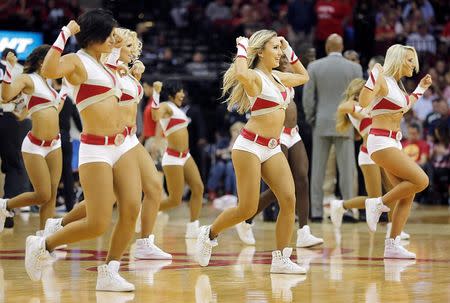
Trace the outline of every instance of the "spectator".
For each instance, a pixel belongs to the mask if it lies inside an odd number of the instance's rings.
[[[403,10],[402,16],[404,20],[408,18],[414,10],[420,10],[422,16],[425,22],[430,23],[433,21],[435,13],[433,7],[429,1],[427,0],[413,0],[406,4]]]
[[[205,76],[209,75],[208,67],[206,63],[204,61],[204,55],[200,52],[198,51],[193,54],[192,58],[192,62],[188,63],[186,67],[187,72],[194,76]]]
[[[231,9],[225,4],[225,0],[216,0],[213,2],[209,3],[207,7],[206,8],[205,14],[208,19],[212,22],[231,19]]]
[[[346,50],[343,55],[346,59],[355,63],[360,64],[359,54],[356,51],[352,50]]]
[[[421,138],[421,133],[419,124],[414,123],[408,126],[408,138],[402,142],[403,149],[405,153],[409,155],[411,159],[412,159],[418,164],[422,167],[427,163],[429,155],[429,147],[426,141]]]
[[[395,29],[396,25],[396,17],[395,12],[389,12],[387,16],[383,15],[380,16],[380,20],[375,30],[375,54],[384,54],[391,45],[395,43],[396,39],[396,33]]]
[[[429,129],[432,124],[435,120],[440,119],[441,115],[439,112],[439,108],[440,104],[438,103],[441,101],[441,97],[438,96],[438,97],[433,100],[432,103],[432,112],[427,115],[423,122],[423,133],[426,137],[427,141],[431,143],[433,137],[429,137],[430,135]]]
[[[435,90],[433,86],[430,86],[428,90],[426,90],[424,94],[417,101],[413,106],[413,110],[415,114],[415,115],[420,121],[424,121],[427,116],[431,113],[433,109],[432,106],[432,101],[438,97],[435,94]]]
[[[406,44],[414,47],[419,54],[424,55],[431,54],[436,55],[436,43],[435,39],[432,35],[428,33],[428,26],[424,23],[420,23],[418,26],[418,31],[410,34],[407,39]]]
[[[304,41],[312,42],[312,29],[315,22],[315,17],[314,4],[312,0],[294,0],[289,3],[287,17],[290,28],[290,32],[289,41],[292,41],[293,45],[296,45],[300,42],[306,42]]]
[[[443,96],[450,105],[450,71],[445,74],[445,86],[443,92]]]
[[[442,98],[439,98],[439,101],[437,105],[437,113],[439,114],[439,118],[434,120],[429,124],[428,133],[430,136],[434,136],[435,132],[435,130],[438,124],[443,123],[442,121],[446,122],[449,126],[450,124],[450,119],[449,106],[447,102]]]
[[[312,218],[319,220],[323,217],[323,184],[326,166],[331,146],[335,145],[339,175],[339,181],[340,189],[344,199],[350,199],[353,195],[353,177],[355,169],[353,134],[352,130],[343,135],[336,132],[336,120],[335,115],[342,95],[351,80],[357,77],[362,77],[362,70],[361,66],[343,58],[341,53],[343,49],[343,38],[336,34],[331,34],[326,41],[326,49],[328,56],[313,62],[308,67],[308,72],[311,80],[304,85],[303,102],[306,119],[313,127],[312,177],[311,188],[311,214]]]
[[[178,61],[174,58],[172,49],[168,47],[165,47],[163,51],[161,59],[158,63],[157,65],[157,69],[162,73],[174,73],[178,71],[179,71]]]

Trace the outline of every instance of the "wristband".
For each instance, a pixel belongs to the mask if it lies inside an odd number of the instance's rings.
[[[61,31],[56,40],[52,46],[54,49],[62,53],[68,40],[71,35],[71,32],[68,27],[64,26],[65,27],[62,27]]]
[[[7,60],[6,63],[6,67],[3,79],[3,83],[4,82],[7,84],[11,84],[12,78],[12,71],[13,67]]]
[[[237,58],[243,57],[241,58],[247,58],[247,57],[248,39],[246,38],[240,40],[236,47],[237,47]]]
[[[151,106],[155,109],[159,109],[160,107],[160,94],[158,92],[154,91],[153,92],[153,101]]]
[[[105,65],[111,68],[111,69],[116,70],[118,65],[118,63],[120,56],[121,49],[119,48],[113,48],[111,52],[107,58]]]
[[[294,64],[299,60],[295,53],[294,52],[290,45],[288,45],[283,51],[283,52],[288,59],[290,63],[290,64]]]
[[[426,90],[427,89],[425,89],[419,85],[418,85],[412,94],[412,95],[418,99],[421,97]]]

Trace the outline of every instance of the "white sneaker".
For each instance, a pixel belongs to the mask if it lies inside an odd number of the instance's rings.
[[[148,238],[142,239],[137,239],[133,256],[138,259],[168,260],[172,259],[172,255],[163,251],[158,247],[154,243],[154,235],[150,235]]]
[[[306,225],[302,228],[297,230],[297,240],[296,247],[310,247],[321,244],[323,243],[323,239],[321,238],[316,237],[311,234],[310,229],[308,225]]]
[[[139,212],[138,216],[136,220],[135,227],[135,233],[141,233],[142,228],[141,223],[141,218],[142,206]]]
[[[43,235],[45,238],[50,236],[57,232],[59,230],[63,228],[61,224],[62,224],[62,218],[58,218],[54,219],[53,218],[49,218],[46,222],[44,231],[44,235]]]
[[[366,218],[367,223],[370,231],[375,233],[377,225],[377,224],[382,213],[383,212],[389,212],[390,210],[387,206],[383,204],[381,198],[370,198],[365,200]]]
[[[296,286],[300,283],[306,280],[306,275],[284,275],[270,274],[272,290],[272,297],[275,299],[280,299],[284,302],[293,302],[293,295],[291,289]]]
[[[342,222],[343,216],[346,210],[344,209],[343,204],[343,200],[331,200],[330,203],[330,217],[333,224],[335,228],[340,228],[342,224]]]
[[[186,227],[186,231],[185,238],[190,239],[194,239],[198,237],[200,228],[198,219],[195,221],[187,223]]]
[[[209,238],[210,230],[210,226],[202,226],[201,228],[200,226],[200,231],[197,239],[196,248],[196,258],[198,263],[203,267],[208,265],[211,257],[212,252],[212,248],[218,245],[217,239],[212,240]]]
[[[401,280],[401,272],[403,272],[407,267],[415,264],[417,262],[414,260],[402,260],[384,259],[385,276],[385,280],[388,281],[395,281],[400,282]]]
[[[96,291],[110,291],[117,292],[130,291],[134,291],[135,289],[134,285],[130,283],[120,276],[119,272],[120,262],[116,261],[111,261],[107,264],[104,264],[97,267],[98,275],[97,280]]]
[[[254,245],[255,243],[255,239],[253,233],[252,228],[254,224],[249,224],[244,221],[235,225],[238,235],[242,242],[243,242],[248,245]]]
[[[292,248],[287,247],[283,249],[283,252],[277,250],[272,252],[272,262],[270,270],[270,273],[291,274],[306,274],[306,270],[302,267],[295,263],[290,260],[290,257],[292,252]]]
[[[8,211],[6,208],[6,206],[8,199],[0,199],[0,232],[2,232],[3,231],[6,217],[13,217],[13,212]]]
[[[414,259],[416,258],[416,254],[408,251],[401,245],[401,240],[400,236],[396,236],[395,240],[391,238],[387,239],[385,239],[385,243],[384,258],[405,259]]]
[[[386,239],[390,238],[391,229],[392,227],[392,223],[390,222],[388,223],[387,224]],[[410,235],[407,233],[403,231],[402,231],[400,235],[401,240],[408,240],[410,239]]]
[[[25,267],[28,275],[32,281],[39,281],[42,276],[42,272],[43,268],[51,262],[52,258],[49,252],[45,248],[45,238],[41,237],[33,236],[28,236],[26,239],[25,262]]]

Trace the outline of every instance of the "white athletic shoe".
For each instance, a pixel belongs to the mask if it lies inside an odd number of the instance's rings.
[[[63,228],[61,224],[62,224],[62,218],[58,218],[54,219],[53,218],[49,218],[46,222],[44,231],[44,235],[43,235],[45,238],[50,236],[57,232],[59,230]]]
[[[2,232],[3,231],[6,217],[13,217],[13,212],[8,211],[6,208],[6,206],[8,199],[0,199],[0,232]]]
[[[272,252],[272,262],[270,270],[270,273],[291,274],[306,274],[306,269],[290,260],[290,257],[292,253],[292,248],[287,247],[283,249],[283,252],[277,250]]]
[[[104,264],[97,267],[98,274],[96,288],[97,291],[106,291],[121,292],[134,291],[135,289],[134,285],[130,283],[120,276],[119,272],[120,262],[116,261],[111,261],[107,264]]]
[[[392,223],[390,222],[388,223],[387,224],[386,239],[390,238],[391,229],[392,227]],[[400,235],[401,240],[408,240],[410,239],[410,235],[407,233],[403,231],[402,231]]]
[[[346,210],[344,209],[343,204],[343,200],[331,200],[330,203],[330,217],[333,224],[335,228],[340,228],[342,224],[342,222],[343,216]]]
[[[218,245],[217,239],[212,240],[209,238],[210,230],[210,226],[202,226],[201,228],[200,226],[200,231],[197,239],[196,248],[196,258],[198,263],[203,267],[208,265],[211,257],[212,252],[212,248]]]
[[[323,239],[321,238],[316,237],[312,235],[310,229],[308,225],[306,225],[302,228],[297,230],[297,240],[296,247],[313,247],[311,246],[319,245],[323,243]]]
[[[391,238],[387,239],[385,239],[385,243],[384,258],[391,259],[414,259],[416,258],[416,254],[408,251],[401,245],[401,240],[400,236],[396,236],[395,240]]]
[[[198,237],[200,229],[199,222],[198,220],[195,221],[187,223],[186,227],[186,231],[185,238],[190,239],[194,239]]]
[[[142,207],[139,212],[138,216],[136,220],[135,227],[135,233],[141,233],[142,228],[141,225],[141,217]]]
[[[243,242],[248,245],[254,245],[255,243],[255,239],[253,233],[252,228],[254,224],[249,224],[244,221],[235,225],[238,235],[242,242]]]
[[[28,275],[32,281],[37,281],[41,280],[43,268],[51,262],[52,258],[50,254],[45,247],[45,238],[41,237],[33,236],[29,236],[26,238],[25,261],[25,265],[26,271]]]
[[[172,255],[165,252],[154,244],[154,235],[151,235],[147,238],[141,239],[137,239],[135,244],[135,248],[134,252],[133,257],[138,259],[161,260],[168,260],[172,259]]]
[[[375,233],[377,226],[377,224],[382,213],[383,212],[389,212],[390,210],[387,206],[383,204],[381,198],[370,198],[365,200],[366,218],[367,223],[370,231]]]
[[[292,288],[298,286],[296,285],[306,280],[306,275],[286,275],[270,274],[272,290],[272,297],[275,299],[280,299],[284,302],[293,302]]]
[[[407,267],[415,264],[417,262],[414,260],[404,260],[384,259],[385,279],[387,281],[395,281],[400,282],[401,280],[401,272],[403,272]]]

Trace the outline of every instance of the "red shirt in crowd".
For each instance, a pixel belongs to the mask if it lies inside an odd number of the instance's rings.
[[[151,105],[153,101],[153,97],[150,97],[144,110],[143,117],[143,131],[145,139],[155,136],[156,126],[157,121],[156,123],[153,119],[152,116],[152,109]]]
[[[422,155],[426,155],[428,158],[429,152],[429,147],[428,143],[424,140],[412,141],[408,140],[404,140],[402,143],[404,152],[412,159],[417,163],[419,163],[421,158],[422,158]]]
[[[344,31],[343,24],[345,18],[351,14],[351,9],[348,4],[342,2],[344,1],[332,0],[318,0],[315,9],[317,16],[316,39],[320,41],[324,41],[327,37],[333,33],[336,33],[342,36]]]

